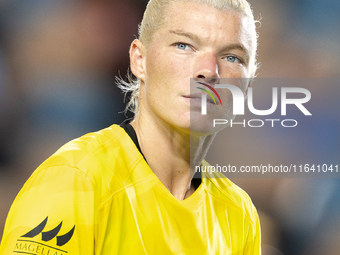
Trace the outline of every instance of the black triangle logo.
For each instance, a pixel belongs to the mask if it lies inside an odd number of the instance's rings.
[[[75,228],[75,224],[73,227],[70,231],[63,235],[57,236],[62,226],[62,222],[57,226],[51,230],[43,232],[48,220],[47,216],[43,221],[34,228],[25,234],[20,237],[32,238],[42,233],[42,241],[49,241],[56,237],[58,246],[62,246],[69,242],[72,237],[74,233]]]

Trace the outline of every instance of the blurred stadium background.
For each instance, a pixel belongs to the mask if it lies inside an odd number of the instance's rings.
[[[98,130],[114,123],[119,123],[126,118],[124,114],[124,97],[115,85],[115,76],[125,77],[129,63],[128,56],[129,44],[135,37],[147,0],[52,0],[0,0],[0,239],[8,211],[13,200],[25,181],[38,165],[67,141],[89,132]],[[340,2],[336,0],[249,0],[253,7],[256,18],[260,19],[258,60],[261,64],[258,74],[258,78],[340,78]],[[340,249],[340,179],[258,179],[238,179],[234,181],[249,193],[258,209],[261,218],[263,239],[263,255],[337,255]],[[330,135],[335,143],[339,144],[339,129],[334,129]],[[235,137],[235,141],[246,139],[251,142],[252,137]],[[269,153],[267,157],[278,157]]]

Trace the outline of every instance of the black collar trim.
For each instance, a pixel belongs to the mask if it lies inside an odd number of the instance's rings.
[[[127,119],[120,124],[120,125],[130,137],[145,160],[146,161],[145,157],[142,152],[138,141],[136,133],[134,129],[131,125],[130,122],[133,120],[131,119]]]

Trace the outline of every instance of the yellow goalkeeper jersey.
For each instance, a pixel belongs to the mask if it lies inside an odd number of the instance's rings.
[[[114,125],[108,128],[95,133],[91,133],[67,143],[48,159],[33,173],[17,196],[8,215],[0,248],[0,255],[22,254],[39,255],[159,255],[206,254],[241,255],[260,254],[260,230],[257,212],[247,194],[229,180],[217,174],[203,173],[202,183],[191,196],[181,202],[173,196],[154,174],[130,137],[121,126]]]

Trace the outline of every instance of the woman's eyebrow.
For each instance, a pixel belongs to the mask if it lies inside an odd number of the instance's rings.
[[[184,31],[182,30],[169,30],[169,32],[180,36],[184,36],[195,41],[200,41],[200,40],[199,36],[193,33]]]

